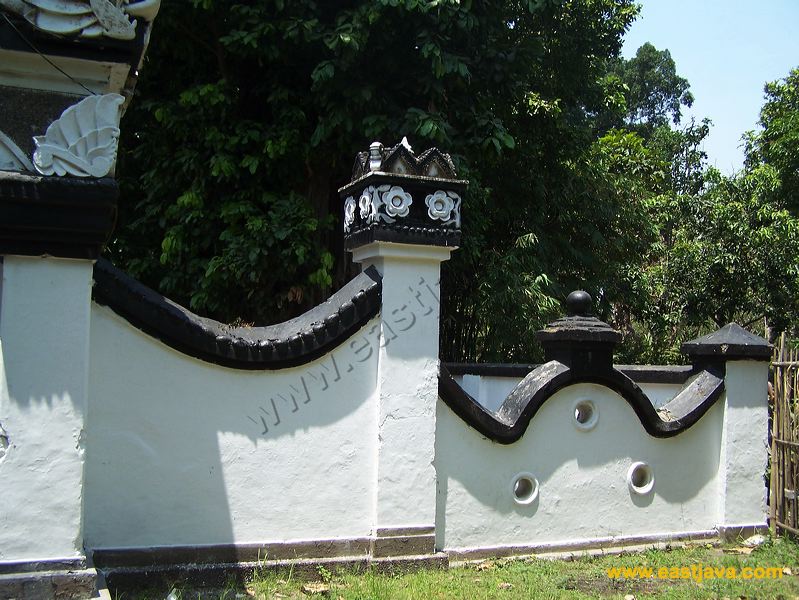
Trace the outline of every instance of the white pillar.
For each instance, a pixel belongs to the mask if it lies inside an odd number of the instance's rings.
[[[747,536],[756,530],[767,528],[767,492],[765,475],[768,459],[768,421],[767,388],[769,364],[767,360],[733,360],[726,363],[725,389],[724,396],[721,457],[719,469],[720,515],[719,531],[726,537],[736,538],[740,535]]]
[[[378,414],[377,431],[378,441],[373,531],[376,539],[373,548],[374,556],[425,554],[433,553],[436,503],[436,473],[434,465],[434,444],[439,362],[439,289],[440,263],[448,259],[453,247],[429,246],[378,241],[353,249],[353,260],[366,266],[374,265],[382,276],[382,307],[380,317],[381,336],[378,372]]]
[[[93,261],[52,258],[4,256],[2,266],[2,288],[0,292],[0,418],[2,441],[0,463],[2,498],[0,502],[0,568],[5,563],[36,563],[40,570],[49,563],[80,569],[84,558],[82,516],[85,421],[87,403],[90,299]]]

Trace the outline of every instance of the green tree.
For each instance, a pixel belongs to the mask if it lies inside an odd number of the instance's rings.
[[[671,123],[678,125],[681,120],[683,106],[690,107],[695,99],[689,90],[690,86],[687,80],[676,73],[676,65],[668,50],[659,50],[647,42],[640,47],[632,59],[616,61],[611,71],[625,86],[626,116],[627,123],[638,126],[644,131],[650,132],[657,127]]]
[[[706,122],[679,130],[656,128],[647,144],[671,166],[665,184],[650,200],[652,221],[658,229],[657,240],[645,257],[636,300],[619,308],[627,316],[623,352],[626,359],[637,356],[656,361],[679,361],[679,343],[732,321],[773,334],[794,328],[799,316],[799,224],[791,191],[791,115],[798,116],[795,100],[798,79],[794,70],[787,79],[766,85],[766,102],[761,113],[761,131],[747,134],[745,170],[728,177],[713,169],[705,169],[701,143],[708,131]]]
[[[444,349],[452,357],[532,358],[536,351],[532,336],[518,335],[533,329],[556,308],[556,299],[578,284],[598,287],[637,244],[627,245],[620,215],[628,215],[624,195],[609,186],[606,172],[591,165],[597,118],[615,99],[603,80],[609,61],[618,57],[622,35],[638,12],[631,0],[540,0],[483,2],[443,0],[318,1],[227,3],[197,0],[163,5],[133,105],[126,118],[120,168],[123,190],[120,224],[111,248],[115,262],[176,300],[219,320],[279,321],[309,307],[348,277],[349,258],[342,255],[337,187],[345,183],[354,153],[376,138],[389,143],[407,134],[418,150],[432,144],[452,153],[461,173],[472,181],[464,218],[465,244],[445,271]]]
[[[761,131],[749,135],[747,141],[747,167],[752,168],[761,163],[772,165],[776,169],[780,182],[780,194],[784,202],[795,214],[799,214],[799,67],[792,70],[785,79],[767,83],[764,90],[766,100],[760,114]]]

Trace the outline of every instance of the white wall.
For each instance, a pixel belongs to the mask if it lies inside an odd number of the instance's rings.
[[[766,525],[767,516],[766,493],[764,482],[764,473],[767,465],[769,452],[766,435],[768,424],[767,386],[769,363],[764,361],[750,361],[739,360],[728,362],[726,366],[725,391],[723,400],[724,414],[724,423],[721,454],[724,465],[720,475],[720,525],[730,528]]]
[[[695,426],[671,439],[656,439],[646,433],[632,408],[618,394],[595,384],[579,384],[562,389],[544,403],[522,438],[511,445],[500,445],[483,437],[457,417],[442,401],[438,402],[435,461],[438,477],[437,548],[447,550],[581,541],[609,537],[713,530],[719,523],[718,480],[723,410],[723,402],[717,402]],[[633,461],[646,461],[654,470],[655,483],[652,494],[640,496],[629,491],[626,476]],[[539,480],[539,499],[528,505],[519,505],[513,500],[512,479],[519,472],[530,472]],[[591,399],[600,413],[596,426],[590,431],[579,431],[574,424],[574,403],[580,398]]]
[[[449,258],[452,248],[419,246],[386,242],[374,242],[353,251],[353,261],[375,266],[382,275],[382,305],[379,317],[383,334],[380,352],[376,406],[378,426],[372,433],[377,441],[376,490],[374,504],[374,523],[376,529],[434,526],[436,510],[436,474],[434,466],[434,449],[436,406],[438,398],[439,350],[439,283],[440,263]]]
[[[88,261],[14,256],[5,256],[3,260],[0,308],[0,463],[0,561],[79,557],[83,555],[81,519],[85,437],[84,432],[87,384],[89,309],[92,263]]]
[[[90,548],[154,545],[241,543],[366,536],[370,533],[376,446],[376,432],[377,318],[324,358],[297,368],[274,371],[243,371],[224,368],[184,356],[134,328],[107,308],[92,304],[89,436],[87,445],[86,544]],[[354,351],[367,343],[376,350],[370,354]]]

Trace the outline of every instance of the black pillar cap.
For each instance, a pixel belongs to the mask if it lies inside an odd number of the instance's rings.
[[[732,360],[770,360],[772,353],[772,345],[765,339],[746,330],[735,323],[731,323],[714,332],[681,344],[681,351],[691,358],[692,362],[711,359]]]
[[[570,293],[566,300],[567,316],[556,320],[536,333],[536,338],[542,343],[547,361],[556,360],[575,369],[586,371],[612,369],[612,359],[615,346],[621,339],[621,334],[606,323],[590,315],[592,304],[592,298],[587,292],[579,290]]]
[[[458,179],[451,157],[435,148],[431,148],[417,155],[411,148],[407,139],[388,149],[378,142],[372,142],[369,151],[359,153],[356,158],[350,183],[339,189],[339,194],[344,203],[344,233],[345,249],[351,251],[361,246],[377,241],[434,246],[458,247],[461,239],[461,206],[468,184],[467,180]]]

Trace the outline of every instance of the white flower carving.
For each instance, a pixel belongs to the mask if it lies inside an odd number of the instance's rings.
[[[383,193],[382,198],[383,203],[386,209],[386,213],[391,216],[406,217],[409,213],[409,208],[412,203],[412,198],[410,193],[405,192],[403,188],[399,186],[392,186],[389,190]]]
[[[368,220],[372,212],[372,200],[370,190],[373,188],[368,188],[363,191],[358,201],[360,216],[362,220]]]
[[[354,197],[350,196],[345,200],[344,215],[344,228],[345,232],[349,232],[355,218],[356,203]]]
[[[454,200],[448,196],[446,192],[438,189],[436,192],[427,196],[425,202],[428,208],[428,215],[431,219],[435,220],[448,221],[455,206]]]

